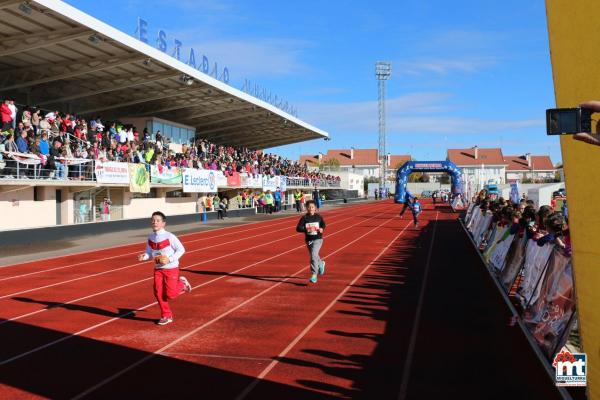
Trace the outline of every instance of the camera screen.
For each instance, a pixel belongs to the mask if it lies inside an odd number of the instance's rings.
[[[556,109],[554,110],[548,110],[549,114],[547,120],[547,134],[552,135],[570,133],[577,133],[580,129],[578,122],[578,109],[570,109],[564,110]]]

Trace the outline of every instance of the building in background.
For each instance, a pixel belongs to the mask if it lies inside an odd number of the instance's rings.
[[[545,155],[535,156],[528,153],[521,156],[505,156],[505,160],[507,164],[506,171],[506,182],[525,182],[529,181],[534,182],[553,182],[556,177],[557,168],[555,168],[549,156]]]
[[[379,176],[378,149],[359,149],[352,148],[344,149],[328,150],[326,154],[320,153],[316,155],[300,155],[300,163],[306,163],[309,169],[314,170],[319,169],[324,172],[331,171],[345,171],[363,175],[366,178]],[[396,170],[407,161],[412,159],[410,155],[387,155],[387,164],[386,175],[388,179],[395,176]]]
[[[474,190],[481,190],[487,183],[502,184],[506,183],[506,168],[507,164],[500,148],[480,148],[476,146],[466,149],[447,149],[447,159],[462,169],[465,183]]]

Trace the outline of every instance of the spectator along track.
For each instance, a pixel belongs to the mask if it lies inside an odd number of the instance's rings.
[[[413,366],[422,367],[440,355],[430,354],[421,339],[440,340],[440,331],[431,330],[431,310],[439,311],[435,287],[427,286],[427,274],[449,283],[444,271],[463,264],[450,261],[448,252],[458,244],[470,263],[478,258],[463,236],[457,235],[456,214],[425,207],[421,229],[413,229],[411,220],[398,218],[398,207],[388,202],[343,208],[323,213],[329,226],[321,255],[327,260],[327,274],[315,285],[307,285],[308,272],[306,252],[301,235],[294,233],[296,217],[222,230],[181,236],[187,251],[181,263],[194,288],[191,294],[175,301],[176,322],[162,328],[152,323],[159,314],[150,290],[151,263],[135,263],[141,244],[0,268],[0,278],[5,280],[0,290],[0,338],[11,345],[0,347],[0,397],[5,398],[168,398],[319,398],[344,397],[397,398],[402,375],[408,398],[430,398],[438,376],[432,376],[429,386],[423,384],[422,368],[405,375],[402,370],[407,354],[414,358]],[[522,365],[511,366],[512,371],[523,369],[543,380],[528,361],[526,347],[517,356]],[[438,393],[455,393],[462,385],[443,381]],[[489,376],[477,385],[466,379],[463,386],[478,390],[496,380]],[[488,354],[496,344],[492,333],[484,345]],[[486,291],[473,288],[484,303]],[[440,302],[447,306],[455,302],[451,297]],[[419,292],[426,299],[417,307]],[[480,348],[467,349],[466,358]],[[417,332],[418,320],[427,321]],[[504,397],[512,388],[499,390]],[[509,328],[501,324],[498,335]],[[416,308],[423,308],[422,315],[415,315]]]

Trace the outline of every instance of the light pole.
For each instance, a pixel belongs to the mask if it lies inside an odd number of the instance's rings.
[[[378,151],[379,161],[379,176],[380,180],[379,185],[380,191],[385,187],[386,171],[386,142],[385,119],[385,81],[389,79],[391,74],[391,62],[379,61],[375,64],[376,69],[375,71],[378,82],[378,100],[379,122],[379,147]]]

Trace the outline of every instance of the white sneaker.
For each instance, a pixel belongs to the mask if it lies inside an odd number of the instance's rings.
[[[191,292],[192,288],[191,284],[189,282],[184,276],[180,276],[179,279],[179,280],[183,282],[184,286],[184,291],[187,293]]]
[[[161,325],[166,325],[173,322],[173,318],[171,317],[163,317],[155,323],[158,323],[156,324],[163,326]]]

